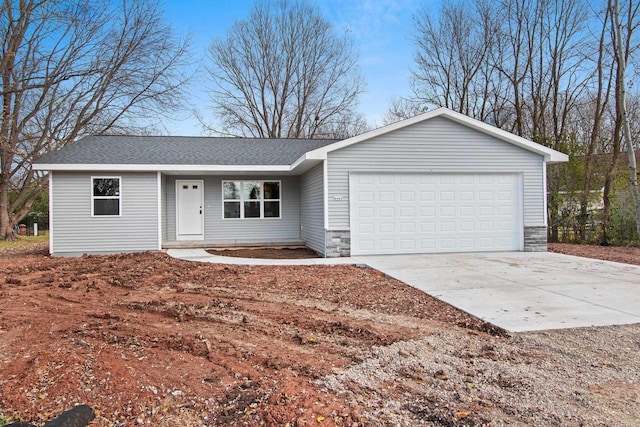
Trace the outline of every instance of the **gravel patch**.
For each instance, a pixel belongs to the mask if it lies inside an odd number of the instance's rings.
[[[520,334],[504,338],[455,329],[435,330],[426,338],[374,348],[359,364],[320,379],[319,383],[331,391],[348,396],[351,401],[367,408],[361,416],[384,425],[401,426],[430,425],[456,425],[635,426],[640,418],[640,324],[621,326],[575,329]]]

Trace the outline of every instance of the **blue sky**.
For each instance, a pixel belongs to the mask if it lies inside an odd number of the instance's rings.
[[[360,98],[360,109],[372,125],[381,125],[380,119],[386,111],[392,96],[410,96],[410,69],[413,65],[413,55],[414,47],[412,39],[414,29],[413,16],[424,6],[437,9],[440,0],[310,0],[312,4],[317,4],[324,17],[335,26],[337,31],[349,30],[360,58],[360,69],[367,85],[367,91]],[[206,61],[206,49],[214,38],[224,36],[234,21],[246,19],[255,2],[247,0],[165,0],[162,4],[167,19],[179,35],[191,34],[194,57]],[[165,123],[166,132],[173,135],[202,135],[202,128],[188,110],[175,115],[177,119]],[[211,115],[211,111],[205,111],[207,101],[205,73],[195,78],[190,91],[191,105],[201,109],[203,114]]]

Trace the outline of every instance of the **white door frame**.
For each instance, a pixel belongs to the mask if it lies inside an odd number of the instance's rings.
[[[176,240],[204,240],[204,180],[199,180],[187,179],[185,180],[176,180],[175,185],[175,196],[176,204],[175,202],[176,216]],[[183,235],[179,234],[180,226],[180,210],[179,193],[181,189],[181,185],[186,184],[198,184],[200,191],[200,198],[201,204],[200,208],[201,234],[195,234]]]

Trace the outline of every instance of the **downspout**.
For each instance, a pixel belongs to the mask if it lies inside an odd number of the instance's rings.
[[[158,240],[158,251],[162,251],[162,179],[161,172],[157,170],[157,218]]]
[[[328,183],[328,166],[327,159],[323,160],[323,188],[324,208],[323,206],[324,214],[324,234],[323,238],[324,242],[323,244],[324,248],[324,256],[326,259],[327,253],[327,239],[326,239],[329,226],[329,217],[328,213],[329,211],[328,204],[329,206]]]
[[[49,176],[48,180],[49,190],[49,196],[48,194],[49,202],[49,245],[49,254],[53,256],[54,250],[53,229],[54,219],[53,212],[54,208],[53,201],[53,171],[48,171]]]
[[[547,190],[547,164],[546,160],[543,160],[542,168],[543,176],[542,175],[543,181],[543,222],[544,226],[548,227],[548,206],[547,197],[548,199]]]

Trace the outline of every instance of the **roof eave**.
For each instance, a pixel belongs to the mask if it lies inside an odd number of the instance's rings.
[[[547,164],[553,164],[567,162],[569,161],[569,156],[565,154],[554,150],[556,152],[544,157]]]
[[[194,172],[288,172],[292,170],[291,165],[177,165],[135,164],[83,164],[45,163],[36,163],[32,165],[34,170],[49,171],[100,171],[155,172],[175,171]]]

